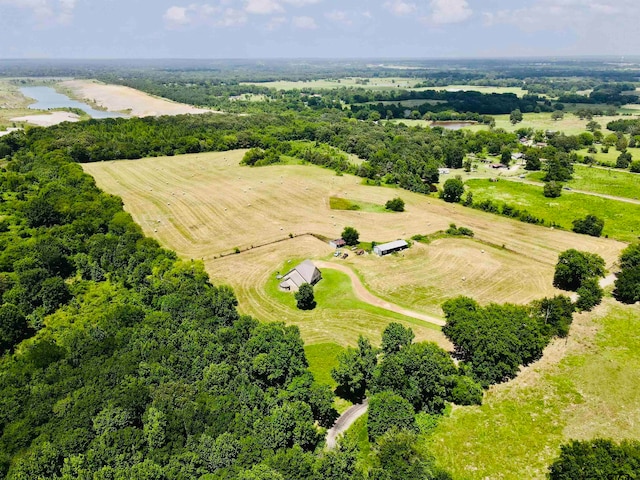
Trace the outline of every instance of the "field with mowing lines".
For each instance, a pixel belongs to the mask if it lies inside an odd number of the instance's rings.
[[[384,258],[385,268],[380,269],[380,259],[372,255],[339,261],[351,266],[365,280],[369,290],[376,292],[383,299],[436,316],[442,315],[440,306],[444,300],[460,295],[470,296],[483,303],[492,302],[528,303],[536,298],[562,293],[552,286],[554,262],[542,262],[515,251],[506,250],[496,246],[488,246],[474,240],[458,238],[441,238],[427,245],[415,243],[410,250]]]
[[[487,199],[491,199],[498,202],[504,202],[527,210],[535,216],[557,224],[567,229],[571,229],[573,220],[584,217],[589,214],[593,214],[605,220],[603,234],[616,239],[629,242],[637,240],[640,235],[640,217],[638,213],[639,205],[568,191],[563,191],[560,198],[545,198],[542,193],[542,186],[538,186],[508,181],[492,182],[484,179],[467,181],[467,186],[473,193],[474,202],[478,202]]]
[[[416,245],[405,254],[383,258],[351,255],[343,264],[351,267],[373,294],[402,306],[440,316],[438,306],[446,297],[464,293],[484,302],[526,302],[533,298],[553,293],[551,282],[553,267],[560,252],[569,248],[578,248],[601,254],[611,267],[624,244],[526,224],[443,202],[435,198],[391,188],[364,186],[359,178],[350,175],[338,176],[332,171],[313,166],[292,165],[255,168],[238,166],[245,151],[235,151],[113,162],[104,162],[82,165],[104,190],[122,197],[127,210],[147,234],[178,253],[182,258],[203,260],[213,282],[232,285],[238,295],[240,310],[264,320],[280,320],[299,325],[306,343],[354,344],[359,334],[367,335],[375,342],[379,341],[381,331],[396,314],[367,308],[353,296],[346,276],[334,280],[346,290],[342,309],[320,309],[311,314],[295,309],[292,298],[277,291],[274,275],[296,261],[306,258],[331,260],[333,250],[325,243],[304,233],[311,233],[337,239],[345,225],[354,226],[360,233],[361,240],[382,242],[445,230],[452,223],[471,228],[475,233],[475,240],[440,239],[429,245]],[[331,210],[329,199],[335,197],[379,205],[396,196],[403,198],[407,210],[401,213]],[[414,319],[412,325],[418,338],[444,341],[439,331]],[[323,292],[322,281],[317,295],[327,295],[328,303],[333,292]],[[243,253],[233,254],[237,246]]]
[[[544,479],[547,467],[558,454],[560,445],[571,439],[611,438],[615,440],[636,439],[640,436],[640,360],[637,353],[640,348],[640,331],[637,320],[640,316],[640,306],[622,306],[609,299],[592,313],[576,315],[569,338],[555,341],[546,349],[542,359],[524,370],[515,380],[490,388],[481,407],[454,407],[451,416],[444,418],[427,442],[439,463],[450,471],[456,479],[480,480],[489,478],[511,480]]]
[[[312,311],[305,312],[297,309],[293,294],[279,291],[277,273],[284,274],[305,258],[320,258],[330,256],[332,249],[326,244],[308,235],[269,246],[254,249],[239,255],[232,255],[221,259],[206,261],[205,265],[212,278],[212,283],[225,283],[232,286],[239,300],[239,307],[242,312],[265,321],[282,321],[299,326],[305,344],[332,343],[344,346],[355,345],[360,334],[364,335],[379,343],[382,330],[391,322],[396,321],[411,327],[422,340],[435,341],[446,348],[450,347],[437,326],[372,306],[357,299],[353,291],[350,280],[345,274],[329,269],[322,269],[323,278],[314,288],[317,307]]]

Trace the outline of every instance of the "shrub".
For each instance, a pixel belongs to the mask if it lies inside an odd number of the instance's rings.
[[[582,219],[577,219],[573,221],[573,226],[572,230],[577,233],[584,234],[596,237],[600,237],[604,226],[604,220],[599,218],[594,215],[588,215]]]
[[[543,190],[544,197],[551,198],[556,198],[561,196],[562,188],[562,184],[554,181],[545,183]]]
[[[595,307],[601,303],[603,296],[603,291],[599,284],[598,280],[594,278],[589,278],[582,282],[582,285],[577,289],[578,298],[576,302],[576,309],[579,311],[590,311]]]
[[[458,376],[455,380],[455,385],[452,390],[451,395],[451,401],[458,405],[482,405],[483,391],[482,386],[467,376]]]
[[[458,203],[460,200],[464,192],[464,184],[461,179],[456,178],[448,179],[445,183],[442,191],[440,197],[447,202],[452,203]]]
[[[405,399],[399,395],[389,391],[384,391],[374,395],[370,398],[368,412],[368,433],[370,441],[375,441],[391,429],[408,430],[417,433],[418,429],[415,420],[415,414],[413,406]]]
[[[393,199],[386,202],[385,207],[388,211],[389,210],[397,212],[402,212],[404,211],[405,203],[401,198],[397,197]]]

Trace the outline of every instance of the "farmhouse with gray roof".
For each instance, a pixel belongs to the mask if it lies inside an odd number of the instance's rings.
[[[297,291],[303,283],[307,283],[311,285],[314,285],[319,282],[322,278],[320,270],[309,260],[306,260],[300,264],[286,274],[279,286],[280,289],[284,291]]]

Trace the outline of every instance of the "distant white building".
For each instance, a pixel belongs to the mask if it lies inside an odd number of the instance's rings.
[[[374,253],[380,256],[383,256],[409,248],[408,243],[404,240],[398,240],[384,244],[376,245],[373,249]]]
[[[447,168],[438,168],[438,173],[441,175],[445,175],[450,173],[450,170]]]

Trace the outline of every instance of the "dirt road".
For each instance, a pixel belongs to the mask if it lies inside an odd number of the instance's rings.
[[[326,446],[329,450],[335,448],[338,437],[344,433],[357,419],[367,412],[368,406],[368,399],[365,399],[362,404],[357,404],[352,406],[339,417],[332,428],[327,431],[326,440]]]
[[[358,277],[349,267],[335,263],[323,261],[313,261],[318,268],[327,268],[337,270],[348,275],[351,279],[355,294],[361,300],[372,305],[397,313],[420,320],[425,321],[440,326],[445,326],[445,321],[439,318],[404,308],[381,299],[369,292],[363,285]]]

